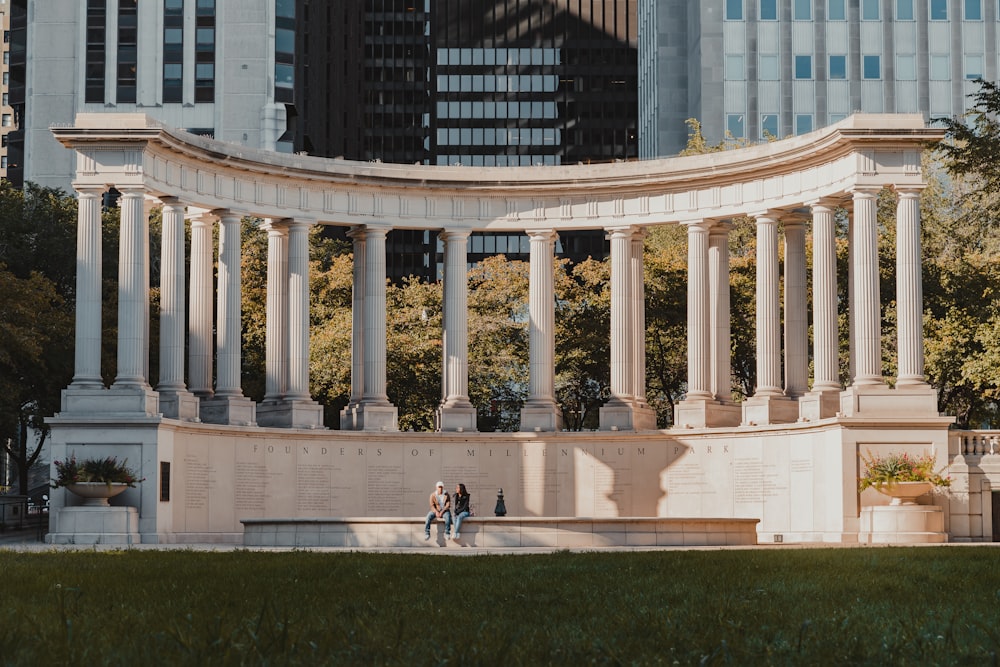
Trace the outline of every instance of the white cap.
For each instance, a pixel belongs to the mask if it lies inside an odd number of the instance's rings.
[[[440,482],[437,482],[436,487],[444,487],[444,483],[442,481],[438,481]]]

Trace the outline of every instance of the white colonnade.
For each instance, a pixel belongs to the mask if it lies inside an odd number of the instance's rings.
[[[64,398],[64,412],[77,415],[91,410],[228,424],[315,428],[323,425],[323,408],[309,396],[308,230],[315,224],[347,225],[354,248],[351,396],[340,416],[342,429],[395,432],[399,421],[386,389],[386,235],[393,229],[439,230],[445,253],[442,394],[436,420],[439,430],[475,431],[476,409],[470,402],[468,382],[467,245],[472,231],[524,232],[530,240],[529,385],[521,423],[524,430],[557,431],[563,424],[555,392],[553,267],[555,240],[563,229],[601,229],[609,236],[611,251],[610,398],[599,414],[601,430],[655,429],[655,415],[646,400],[643,240],[649,226],[685,224],[688,238],[688,382],[686,398],[676,406],[675,425],[688,428],[777,423],[879,413],[908,412],[933,405],[933,392],[923,379],[919,227],[919,150],[940,135],[915,116],[855,117],[812,135],[710,157],[605,165],[525,169],[376,166],[250,151],[153,125],[141,114],[82,114],[79,128],[53,128],[56,138],[77,151],[79,202],[76,368]],[[261,217],[268,237],[266,389],[259,406],[245,396],[241,386],[241,217]],[[757,237],[755,350],[756,388],[743,403],[733,402],[728,244],[732,218],[752,215]],[[886,185],[897,190],[898,379],[892,389],[882,375],[876,196]],[[106,390],[101,371],[100,197],[110,183],[120,194],[119,299],[116,377]],[[149,232],[146,204],[162,204],[160,370],[156,391],[148,383]],[[838,206],[850,209],[848,304],[838,304],[834,213]],[[841,386],[837,321],[842,309],[851,317],[851,382]],[[809,339],[806,238],[812,231],[812,349]],[[184,221],[190,224],[190,276],[185,290]],[[784,234],[784,300],[778,246]],[[213,231],[219,238],[219,257],[213,256]]]

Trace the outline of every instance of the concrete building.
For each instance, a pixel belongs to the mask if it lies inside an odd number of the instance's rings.
[[[802,134],[841,120],[852,112],[922,113],[926,119],[959,115],[967,108],[967,96],[977,90],[974,79],[996,80],[998,73],[997,33],[1000,10],[997,0],[733,0],[694,3],[684,0],[646,0],[640,9],[641,157],[673,155],[686,145],[685,118],[700,119],[707,139],[716,143],[727,134],[752,141]]]
[[[10,9],[8,0],[0,0],[0,30],[3,36],[2,49],[2,61],[0,61],[0,76],[3,80],[0,84],[0,94],[2,98],[0,102],[0,147],[0,178],[6,178],[9,163],[8,148],[8,136],[15,126],[14,110],[10,104],[9,88],[11,55],[10,28]]]
[[[294,74],[291,62],[294,39],[294,3],[290,0],[157,0],[152,2],[93,0],[11,0],[12,33],[28,58],[12,58],[11,103],[22,123],[11,138],[11,155],[24,155],[23,171],[10,175],[15,182],[30,181],[69,190],[74,168],[72,158],[52,137],[48,127],[71,124],[78,112],[140,111],[176,127],[225,141],[268,150],[291,151],[291,142],[283,137],[286,131],[286,103],[291,103]]]

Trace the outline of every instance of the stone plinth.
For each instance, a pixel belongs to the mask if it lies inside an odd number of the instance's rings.
[[[930,544],[947,542],[947,535],[944,531],[944,513],[941,507],[930,505],[887,505],[861,508],[860,544]]]
[[[323,406],[313,400],[283,400],[273,401],[265,400],[256,406],[256,421],[258,425],[269,427],[298,428],[314,429],[323,428]]]
[[[599,413],[600,430],[623,431],[643,431],[656,429],[656,415],[653,409],[645,407],[637,407],[625,404],[613,404],[609,404],[600,408]]]
[[[364,431],[398,431],[398,411],[396,407],[391,405],[374,405],[361,403],[356,409],[354,416],[355,430]]]
[[[892,388],[883,384],[873,385],[852,385],[841,393],[841,412],[844,417],[938,417],[937,394],[933,387],[926,385],[908,385],[904,387]]]
[[[110,389],[98,388],[80,388],[70,387],[62,391],[62,413],[75,415],[110,414],[125,414],[154,415],[160,412],[158,393],[149,388],[135,387],[114,387]]]
[[[138,510],[133,507],[101,507],[80,506],[59,508],[53,512],[51,531],[46,537],[46,542],[50,544],[105,544],[124,545],[141,543]]]
[[[675,404],[675,424],[682,428],[706,428],[738,426],[741,419],[741,409],[740,405],[712,400],[687,399]]]
[[[256,424],[256,405],[251,399],[241,396],[217,397],[210,399],[203,399],[201,403],[200,416],[202,421],[207,423],[249,426]]]
[[[799,399],[799,413],[802,418],[809,421],[835,417],[841,408],[840,390],[809,391]]]
[[[547,432],[560,431],[563,425],[562,417],[557,406],[554,405],[550,407],[534,407],[526,406],[521,409],[521,414],[520,431],[543,431]]]
[[[797,401],[783,396],[752,396],[742,403],[743,425],[765,425],[770,424],[793,423],[797,421],[799,416],[799,406]]]
[[[437,430],[442,431],[456,431],[473,432],[477,431],[477,412],[475,408],[470,405],[464,406],[441,407],[437,410],[436,417]]]
[[[164,417],[186,421],[200,421],[200,401],[198,397],[187,391],[170,391],[168,392],[160,392],[159,408]]]

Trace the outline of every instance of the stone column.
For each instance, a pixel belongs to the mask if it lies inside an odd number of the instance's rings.
[[[521,431],[557,431],[562,429],[562,417],[560,408],[555,399],[554,361],[555,349],[554,247],[557,235],[552,229],[527,230],[530,241],[529,324],[529,394],[521,413]]]
[[[709,268],[711,361],[710,366],[711,385],[710,390],[715,399],[724,403],[732,403],[731,328],[729,251],[728,244],[729,232],[732,226],[730,222],[716,222],[709,231]]]
[[[779,307],[779,281],[777,216],[773,211],[756,215],[757,245],[756,288],[756,356],[757,384],[755,394],[742,404],[744,423],[752,425],[795,422],[798,417],[798,404],[784,396],[781,385],[781,321]]]
[[[359,428],[357,421],[357,408],[362,398],[364,390],[364,337],[363,333],[364,319],[365,271],[365,236],[363,227],[354,227],[347,234],[353,243],[352,325],[351,376],[351,392],[348,404],[341,412],[341,430],[355,430]]]
[[[263,416],[264,405],[278,401],[284,398],[288,388],[288,333],[289,324],[288,309],[289,287],[288,258],[288,225],[286,220],[265,220],[263,227],[268,236],[265,364],[266,372],[264,401],[258,408],[258,424]]]
[[[70,389],[105,389],[101,373],[102,303],[102,242],[101,207],[102,189],[81,187],[76,189],[78,194],[77,263],[76,272],[75,357],[75,371]]]
[[[897,387],[916,386],[923,387],[927,385],[924,376],[922,277],[920,226],[919,189],[900,189],[898,193],[897,218],[897,290],[898,368]]]
[[[444,230],[440,236],[444,246],[445,260],[443,290],[444,294],[443,321],[442,400],[436,414],[437,428],[441,431],[477,431],[476,412],[468,397],[468,316],[467,312],[468,290],[467,265],[467,246],[470,230]]]
[[[704,221],[687,225],[688,251],[688,286],[687,295],[688,345],[688,383],[687,400],[712,400],[710,370],[711,353],[710,346],[710,293],[708,253],[709,223]]]
[[[309,257],[308,234],[311,224],[300,220],[294,220],[289,226],[288,268],[289,272],[289,301],[288,324],[289,330],[288,353],[288,376],[287,399],[295,401],[311,401],[309,368],[310,352],[310,324]]]
[[[808,333],[805,234],[804,221],[797,219],[787,219],[783,221],[784,230],[785,252],[784,324],[785,340],[785,395],[795,398],[803,396],[808,390]]]
[[[140,188],[123,188],[119,199],[120,215],[118,334],[118,368],[114,388],[146,390],[148,386],[144,371],[148,354],[146,332],[146,314],[148,306],[148,285],[143,282],[147,275],[144,260],[148,253],[144,245],[146,222],[143,215],[144,191]]]
[[[191,218],[191,246],[190,279],[188,371],[189,377],[189,388],[195,395],[203,399],[210,398],[214,395],[212,384],[213,346],[212,334],[213,326],[213,226],[217,218],[209,212],[203,212]]]
[[[364,390],[357,410],[359,430],[398,431],[397,409],[389,402],[386,391],[386,296],[385,239],[390,227],[368,225],[364,228],[365,248],[365,287],[363,313]]]
[[[852,280],[854,291],[855,362],[856,366],[853,385],[883,385],[881,354],[881,322],[877,218],[877,190],[870,188],[858,188],[853,191],[854,205],[854,219]]]
[[[757,241],[756,289],[756,356],[757,384],[754,396],[782,396],[780,380],[781,356],[779,297],[779,272],[777,246],[777,218],[772,214],[765,214],[756,217]]]
[[[646,229],[640,228],[633,235],[631,243],[631,271],[632,281],[631,288],[632,294],[633,342],[632,346],[633,360],[631,375],[633,383],[632,392],[636,408],[644,410],[649,409],[646,399],[645,333],[646,335],[645,316],[644,270],[644,241],[646,234]],[[654,422],[651,428],[655,428],[655,414],[653,415]]]
[[[188,391],[184,381],[185,327],[185,248],[184,205],[173,197],[163,197],[162,202],[162,226],[160,284],[160,375],[157,390],[160,395],[160,410],[164,417],[188,420],[199,419],[199,400]]]
[[[217,212],[220,221],[216,327],[216,348],[217,368],[215,399],[202,401],[201,416],[205,422],[238,425],[253,425],[256,421],[255,404],[244,396],[241,387],[241,344],[242,322],[241,291],[241,217],[230,210],[221,210]]]
[[[813,283],[814,375],[812,389],[802,401],[801,413],[804,418],[813,420],[835,416],[840,410],[839,350],[836,239],[834,215],[836,201],[817,201],[811,205],[813,220]]]

